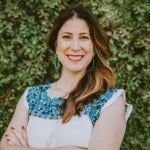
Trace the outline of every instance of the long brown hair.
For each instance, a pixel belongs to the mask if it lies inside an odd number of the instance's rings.
[[[107,57],[110,55],[109,42],[108,38],[105,32],[99,23],[97,19],[91,12],[89,9],[80,5],[73,5],[75,6],[71,6],[60,12],[60,15],[59,15],[54,23],[50,33],[48,36],[47,40],[47,44],[49,48],[55,52],[55,44],[57,39],[58,33],[60,29],[66,21],[74,16],[78,18],[82,19],[86,21],[90,31],[90,35],[94,46],[94,51],[95,55],[93,59],[89,65],[88,64],[87,70],[85,74],[80,80],[77,85],[74,89],[69,95],[69,96],[62,107],[62,111],[61,114],[63,119],[63,123],[68,122],[71,118],[72,116],[77,114],[80,115],[80,111],[82,110],[84,106],[96,99],[102,94],[108,90],[114,87],[114,79],[112,70],[109,65],[107,61]]]

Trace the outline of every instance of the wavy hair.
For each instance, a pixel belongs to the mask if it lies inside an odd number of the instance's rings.
[[[95,55],[93,59],[89,65],[88,64],[87,70],[85,74],[80,80],[77,85],[74,89],[69,95],[67,99],[65,101],[62,107],[61,116],[62,114],[62,122],[65,123],[69,121],[73,115],[80,115],[80,111],[82,110],[84,106],[96,99],[102,94],[108,90],[114,87],[115,82],[114,79],[113,72],[107,60],[107,57],[111,54],[109,46],[109,40],[104,30],[97,19],[88,8],[81,5],[73,5],[75,6],[70,6],[60,12],[60,14],[55,21],[47,38],[47,44],[49,48],[55,52],[55,44],[57,39],[58,33],[60,29],[67,20],[73,17],[78,17],[76,18],[82,19],[86,21],[89,28],[90,34],[93,44],[94,51]]]

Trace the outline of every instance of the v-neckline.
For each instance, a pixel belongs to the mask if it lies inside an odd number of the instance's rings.
[[[47,89],[46,90],[46,95],[51,101],[54,100],[58,99],[57,100],[59,99],[64,100],[67,99],[61,96],[59,96],[51,97],[49,93],[50,92],[48,92],[51,87],[53,83],[49,83],[49,85]]]

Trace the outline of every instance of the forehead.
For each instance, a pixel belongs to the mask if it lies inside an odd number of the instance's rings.
[[[82,32],[90,34],[89,33],[89,28],[87,22],[83,19],[78,18],[74,17],[72,18],[67,20],[60,29],[59,32],[59,33],[68,32],[75,33],[73,32],[77,33]]]

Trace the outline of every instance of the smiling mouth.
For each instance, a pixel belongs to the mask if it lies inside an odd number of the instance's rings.
[[[84,56],[85,55],[67,55],[68,59],[71,61],[76,62],[81,61]]]

